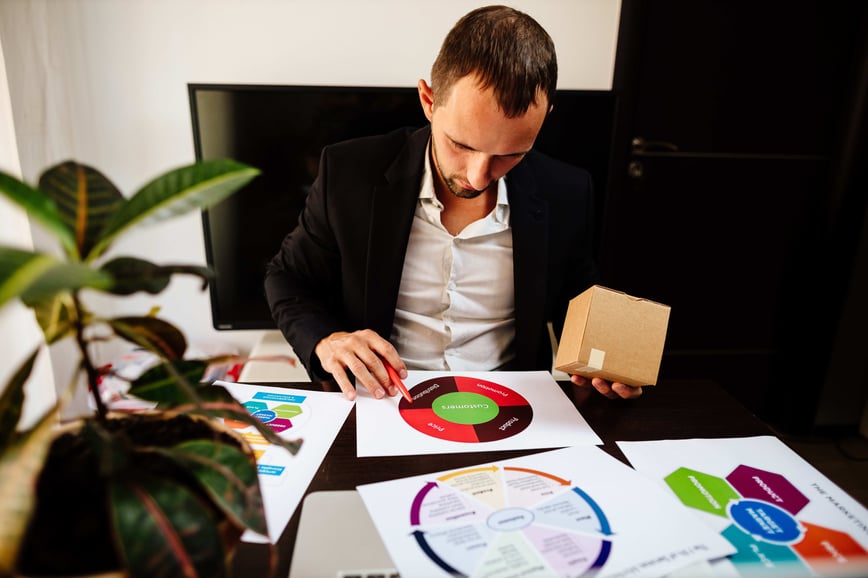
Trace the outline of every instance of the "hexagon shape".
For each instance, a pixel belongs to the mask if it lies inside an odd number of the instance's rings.
[[[809,523],[803,523],[806,531],[804,540],[793,548],[813,567],[822,568],[845,568],[849,567],[862,568],[868,567],[868,552],[853,537],[846,533],[838,530]]]
[[[743,497],[766,501],[773,504],[795,515],[809,503],[809,499],[782,475],[764,470],[744,465],[740,465],[731,473],[726,478]]]
[[[716,515],[727,518],[726,506],[730,501],[740,499],[739,495],[726,480],[703,472],[681,467],[664,478],[666,482],[680,500],[687,506]]]
[[[290,419],[299,415],[303,413],[301,406],[293,404],[281,404],[272,408],[276,414],[283,418]]]

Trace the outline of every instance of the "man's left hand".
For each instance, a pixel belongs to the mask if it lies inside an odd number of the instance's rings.
[[[610,399],[633,399],[642,395],[643,391],[642,386],[632,386],[618,382],[610,382],[601,378],[597,377],[590,379],[577,375],[571,375],[570,380],[576,385],[580,387],[592,387],[600,393]]]

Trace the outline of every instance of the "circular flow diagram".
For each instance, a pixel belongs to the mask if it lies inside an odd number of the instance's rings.
[[[413,404],[402,398],[399,403],[399,413],[405,422],[418,431],[429,436],[450,441],[470,443],[497,441],[508,438],[525,430],[532,421],[533,411],[528,401],[518,393],[502,385],[489,381],[463,376],[444,376],[423,381],[409,389]]]
[[[610,556],[612,531],[605,514],[590,496],[567,480],[545,472],[527,468],[495,466],[469,468],[445,474],[426,484],[417,492],[410,509],[410,519],[416,541],[426,556],[442,570],[454,576],[483,576],[520,575],[530,578],[557,575],[575,577],[599,570]]]

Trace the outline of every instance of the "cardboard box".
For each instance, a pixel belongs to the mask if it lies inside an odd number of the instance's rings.
[[[570,301],[563,331],[559,342],[555,363],[556,370],[588,377],[598,377],[635,386],[655,385],[660,367],[670,312],[670,306],[635,297],[598,285],[594,285]]]

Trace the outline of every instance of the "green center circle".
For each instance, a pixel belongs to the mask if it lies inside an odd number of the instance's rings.
[[[466,392],[451,392],[438,397],[434,402],[432,408],[436,415],[452,423],[472,425],[488,422],[497,416],[500,408],[493,400],[481,394]]]

